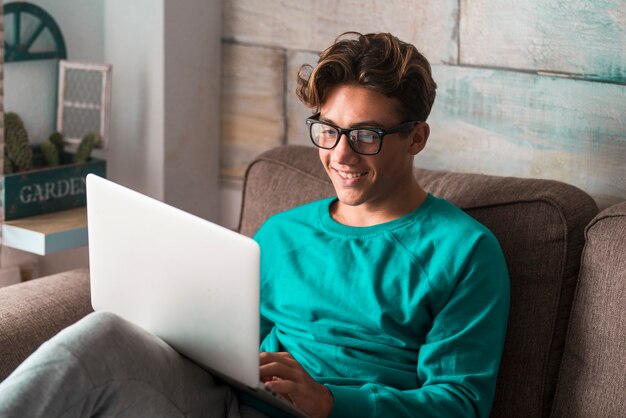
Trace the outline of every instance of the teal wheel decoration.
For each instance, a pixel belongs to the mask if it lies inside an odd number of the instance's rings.
[[[65,42],[58,24],[44,9],[31,3],[25,2],[13,2],[3,5],[5,28],[11,28],[10,32],[5,34],[5,41],[4,45],[5,51],[4,62],[51,59],[67,59]],[[42,50],[36,50],[42,48],[33,48],[38,40],[46,36],[46,32],[51,36],[53,45]]]

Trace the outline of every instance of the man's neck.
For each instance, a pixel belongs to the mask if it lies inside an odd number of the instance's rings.
[[[339,201],[335,202],[330,209],[330,215],[335,221],[348,226],[364,227],[377,225],[395,220],[408,214],[417,209],[426,199],[428,195],[416,182],[404,198],[396,202],[388,203],[384,205],[366,204],[355,206],[346,205]]]

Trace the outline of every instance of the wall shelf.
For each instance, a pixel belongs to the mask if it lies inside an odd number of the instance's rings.
[[[3,222],[2,228],[2,244],[6,246],[40,255],[45,255],[86,245],[88,244],[87,225],[87,214],[86,207],[79,208],[56,212]]]

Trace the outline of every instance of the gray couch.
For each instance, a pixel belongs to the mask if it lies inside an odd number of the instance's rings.
[[[594,201],[584,192],[567,184],[553,181],[443,172],[416,169],[415,174],[427,191],[451,201],[490,228],[499,239],[507,259],[511,277],[511,308],[509,325],[492,417],[609,417],[626,416],[626,241],[626,201],[599,213]],[[0,380],[43,341],[90,311],[88,274],[87,270],[76,270],[0,289]],[[239,232],[251,236],[270,214],[316,199],[332,195],[333,189],[318,160],[316,150],[308,147],[284,146],[270,151],[258,157],[250,166],[246,174]]]

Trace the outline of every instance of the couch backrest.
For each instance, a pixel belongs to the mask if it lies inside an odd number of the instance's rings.
[[[509,266],[511,281],[511,307],[509,324],[492,417],[547,417],[550,412],[565,339],[568,318],[578,273],[579,262],[584,240],[583,232],[586,225],[597,213],[598,209],[591,197],[575,187],[555,181],[498,177],[475,174],[462,174],[416,169],[415,173],[423,187],[433,194],[451,201],[491,229],[499,239]],[[333,187],[320,164],[317,149],[301,146],[284,146],[265,153],[250,165],[246,175],[239,231],[250,236],[272,214],[312,200],[334,195]]]
[[[553,416],[567,418],[622,417],[626,415],[626,201],[603,210],[586,228],[586,241],[581,264],[580,273],[572,310],[554,404]]]

